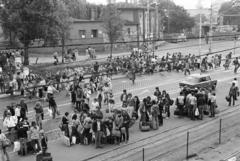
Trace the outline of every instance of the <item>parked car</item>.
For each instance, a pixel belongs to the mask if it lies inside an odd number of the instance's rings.
[[[215,90],[217,85],[217,80],[212,80],[210,76],[211,75],[203,74],[193,74],[189,76],[185,80],[179,83],[180,88],[186,87],[193,88],[191,89],[196,88],[203,88],[208,89]]]

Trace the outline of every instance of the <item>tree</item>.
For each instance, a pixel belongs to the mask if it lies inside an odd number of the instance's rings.
[[[5,35],[9,37],[9,33],[14,34],[19,41],[23,44],[24,48],[24,65],[28,65],[29,63],[28,49],[31,42],[36,39],[42,39],[46,42],[52,43],[53,44],[57,44],[62,37],[64,32],[65,36],[68,29],[68,25],[67,20],[68,16],[66,8],[63,3],[59,0],[3,0],[4,7],[1,11],[0,16],[1,24]]]
[[[224,16],[225,15],[239,15],[240,13],[239,7],[235,6],[234,7],[231,1],[230,2],[226,2],[222,4],[219,10],[219,15],[223,15],[224,17],[223,22],[223,24],[232,24],[232,22],[235,22],[239,24],[238,21],[239,23],[240,19],[239,16]]]
[[[165,33],[169,33],[182,32],[183,29],[189,29],[193,27],[194,25],[194,19],[190,17],[190,16],[184,8],[175,4],[173,1],[169,0],[157,0],[156,2],[158,5],[159,14],[161,15],[161,24],[163,24],[164,30]],[[147,5],[147,2],[143,0],[141,0],[140,3],[145,6]],[[152,3],[153,4],[154,0],[150,0],[150,7]]]
[[[120,13],[115,6],[110,4],[111,5],[108,5],[104,8],[102,16],[103,24],[103,26],[107,35],[108,36],[111,47],[109,48],[111,49],[110,54],[110,58],[112,58],[112,56],[113,44],[121,37],[123,28],[123,22],[121,18],[120,17]]]
[[[87,15],[87,6],[86,2],[85,2],[82,0],[65,0],[64,2],[66,5],[68,9],[69,15],[71,17],[78,19],[86,19]]]

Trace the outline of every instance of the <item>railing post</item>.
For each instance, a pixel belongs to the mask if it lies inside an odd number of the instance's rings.
[[[189,130],[187,133],[187,138],[186,151],[186,160],[188,160],[189,152]]]
[[[145,154],[144,149],[143,147],[142,154],[143,159],[142,160],[144,161],[145,156],[143,155],[145,155],[144,152]]]
[[[222,119],[220,119],[219,128],[219,144],[221,144],[221,140],[222,126]]]

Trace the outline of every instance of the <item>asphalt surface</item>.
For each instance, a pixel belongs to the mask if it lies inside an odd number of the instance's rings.
[[[155,87],[159,87],[161,91],[166,90],[170,94],[171,98],[176,98],[180,90],[178,84],[180,81],[185,79],[184,73],[168,72],[164,72],[162,73],[157,73],[153,75],[146,75],[139,77],[137,77],[135,85],[132,85],[130,81],[125,78],[113,80],[113,86],[114,96],[117,104],[121,103],[120,102],[120,95],[123,89],[126,89],[134,95],[137,95],[141,98],[148,96],[152,96],[154,91]],[[159,134],[159,138],[163,137],[161,133],[167,133],[164,135],[170,135],[167,131],[171,132],[172,135],[183,131],[193,126],[198,126],[202,121],[197,121],[193,122],[186,118],[184,119],[180,119],[176,118],[172,115],[170,119],[164,121],[164,126],[156,131],[152,131],[145,133],[140,132],[138,128],[138,122],[130,129],[130,144],[136,142],[138,144],[126,145],[119,145],[122,146],[126,146],[125,150],[129,148],[129,149],[136,148],[136,150],[150,140],[146,139],[144,143],[138,141],[142,139],[150,137],[150,136]],[[54,160],[65,161],[65,160],[72,161],[83,160],[97,154],[104,153],[109,150],[111,150],[117,146],[108,146],[103,149],[96,149],[92,146],[87,146],[77,145],[73,147],[69,148],[64,146],[60,140],[49,143],[49,151],[53,154]],[[238,74],[234,74],[232,69],[226,71],[222,68],[207,72],[211,75],[212,79],[217,79],[218,83],[216,93],[217,97],[217,101],[220,111],[225,111],[229,109],[225,100],[225,96],[226,96],[230,87],[232,81],[234,77],[238,77]],[[56,101],[60,110],[62,114],[66,111],[71,111],[72,108],[69,102],[69,98],[65,96],[66,93],[62,92],[56,97]],[[58,120],[51,120],[46,114],[45,118],[44,127],[45,131],[48,131],[58,127]],[[214,45],[213,46],[216,51],[232,47],[232,42],[221,42]],[[22,161],[34,160],[34,156],[22,157],[17,156],[13,154],[12,159]],[[34,103],[29,104],[29,116],[30,120],[34,120],[34,113],[32,109]],[[8,104],[12,100],[8,98],[3,98],[0,104],[3,107]],[[104,155],[98,155],[103,157],[103,161],[106,156],[111,156],[117,160],[116,154],[116,149],[112,154],[107,153]],[[189,49],[184,47],[181,51],[186,53],[190,52],[197,51],[197,47]],[[212,119],[205,117],[203,122],[207,122]],[[120,148],[117,152],[120,153],[126,152]],[[182,46],[185,44],[175,44],[175,46]],[[175,108],[176,107],[171,107],[171,114]],[[229,52],[225,52],[221,54],[226,54]],[[131,153],[134,153],[130,150],[128,151]],[[237,49],[236,52],[240,52]],[[98,158],[92,158],[95,160]],[[172,50],[168,52],[173,52]],[[17,100],[16,98],[13,99]],[[207,51],[207,45],[206,48]]]

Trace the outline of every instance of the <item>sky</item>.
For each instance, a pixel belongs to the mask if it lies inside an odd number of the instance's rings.
[[[203,7],[206,8],[210,8],[211,4],[211,0],[172,0],[173,1],[178,5],[182,6],[186,9],[196,9],[199,3],[199,1],[201,1]],[[107,2],[107,0],[87,0],[88,2],[98,4],[106,4]],[[228,0],[212,0],[213,4],[215,2],[219,2],[217,3],[226,1]],[[125,0],[115,0],[118,2],[125,2]]]

